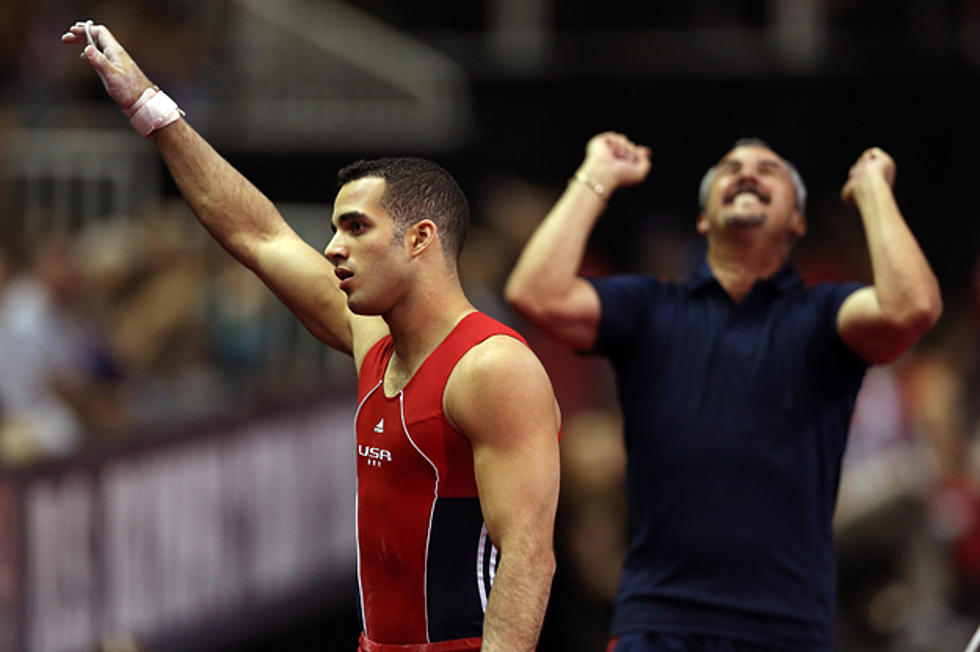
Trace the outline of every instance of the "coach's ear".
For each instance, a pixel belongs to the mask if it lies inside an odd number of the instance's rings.
[[[412,225],[407,231],[405,237],[406,246],[411,257],[415,257],[422,254],[425,251],[438,239],[438,229],[435,223],[429,219],[424,219]]]
[[[704,212],[700,212],[697,218],[696,225],[696,230],[698,234],[702,235],[706,235],[709,227],[709,223],[707,218]]]

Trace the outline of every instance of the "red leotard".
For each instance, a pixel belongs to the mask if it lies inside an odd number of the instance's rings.
[[[357,535],[360,605],[366,638],[381,644],[420,644],[481,636],[484,610],[500,555],[487,535],[479,504],[470,442],[450,425],[441,409],[445,385],[455,366],[465,353],[491,336],[504,334],[525,342],[515,331],[477,311],[464,317],[394,397],[384,396],[383,376],[393,352],[392,338],[388,335],[369,350],[361,366],[359,380],[359,404],[355,419],[357,438]]]

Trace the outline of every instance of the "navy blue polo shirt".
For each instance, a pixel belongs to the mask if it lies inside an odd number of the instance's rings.
[[[734,304],[704,261],[686,285],[669,284],[648,276],[627,275],[592,281],[601,299],[601,320],[594,352],[609,356],[616,374],[628,455],[629,545],[613,619],[612,634],[655,630],[716,634],[791,650],[823,651],[835,648],[836,563],[831,527],[846,436],[856,396],[868,365],[842,342],[835,327],[838,308],[860,284],[826,284],[807,289],[789,264],[768,280],[758,281],[741,304]]]

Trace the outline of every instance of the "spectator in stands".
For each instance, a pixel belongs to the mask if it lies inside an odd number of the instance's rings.
[[[17,439],[15,459],[22,462],[42,457],[65,455],[77,449],[82,441],[84,430],[83,418],[73,406],[82,395],[90,374],[92,358],[97,346],[93,329],[74,304],[77,294],[79,276],[71,239],[63,235],[49,238],[38,246],[25,272],[13,275],[0,292],[0,356],[4,370],[0,377],[0,401],[7,415],[8,435]]]

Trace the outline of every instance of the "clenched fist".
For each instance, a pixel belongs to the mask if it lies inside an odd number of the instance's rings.
[[[643,182],[650,170],[650,148],[633,143],[624,135],[613,132],[603,132],[591,138],[586,149],[586,157],[579,171],[588,177],[603,185],[610,192],[617,188],[630,186]]]
[[[896,165],[892,157],[878,147],[873,147],[864,151],[856,162],[850,169],[848,177],[841,191],[841,198],[845,203],[852,204],[857,200],[856,194],[860,192],[876,179],[883,179],[891,188],[894,184],[896,173]]]

